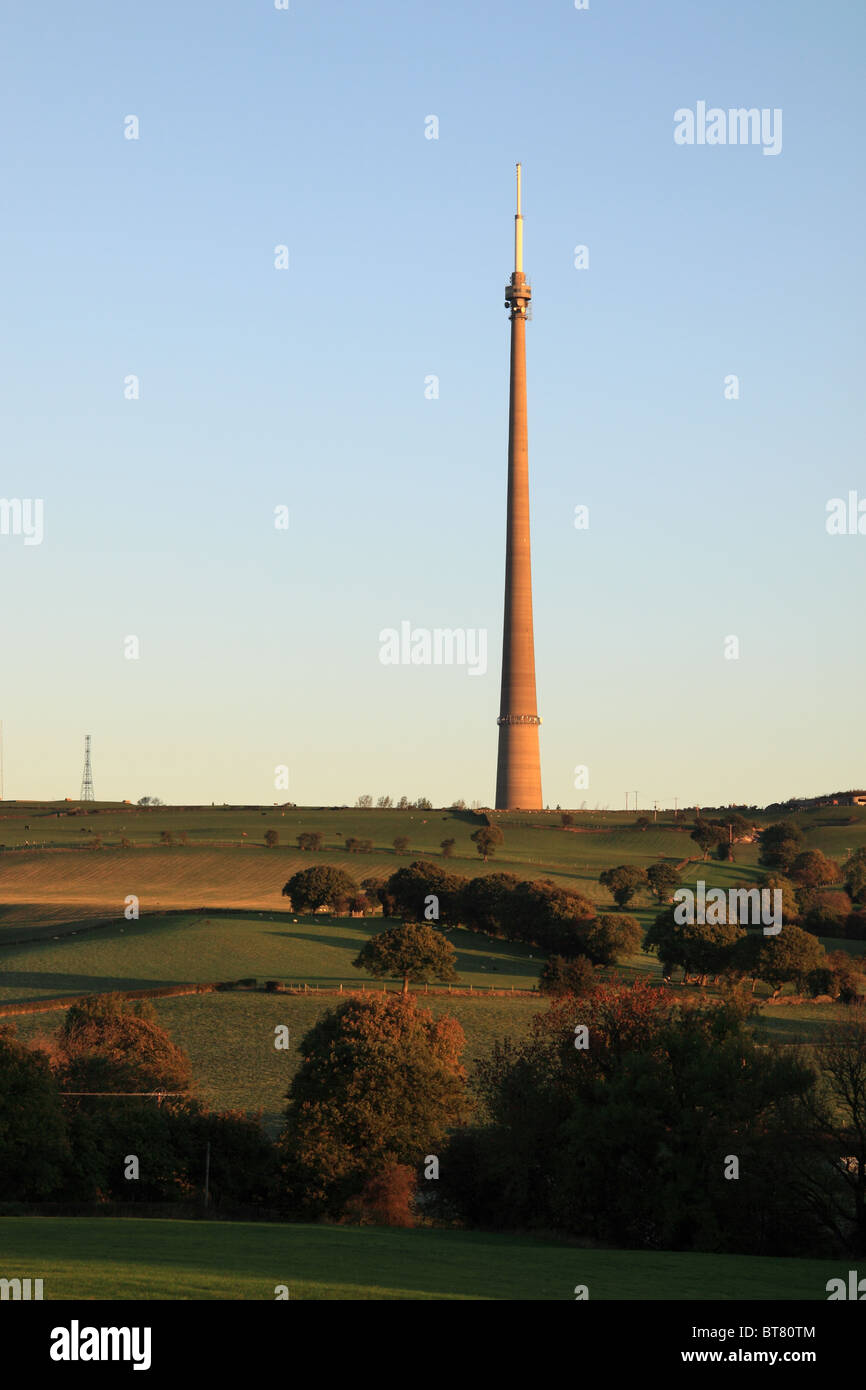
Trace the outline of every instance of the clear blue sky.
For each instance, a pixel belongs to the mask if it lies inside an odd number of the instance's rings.
[[[86,731],[93,735],[96,795],[176,801],[351,802],[361,793],[493,800],[504,552],[508,323],[501,293],[511,264],[514,160],[523,161],[526,262],[535,290],[528,356],[537,666],[545,801],[552,805],[650,803],[758,801],[864,784],[862,606],[866,537],[826,534],[826,501],[855,489],[865,499],[862,89],[866,12],[860,0],[647,4],[645,0],[538,3],[347,3],[193,0],[6,7],[2,24],[2,497],[45,499],[44,543],[0,535],[4,601],[0,709],[6,740],[6,797],[77,796]],[[381,665],[378,633],[407,619],[415,626],[489,630],[489,671]],[[674,145],[674,110],[708,106],[782,108],[783,150]],[[575,765],[590,767],[589,790],[573,790]],[[590,247],[589,270],[573,268],[574,245]],[[289,792],[274,789],[274,766],[289,766]],[[572,525],[577,503],[590,506],[589,531]],[[724,400],[724,378],[739,375],[740,400]],[[141,399],[123,399],[127,375],[140,377]],[[290,507],[289,531],[273,528],[276,505]],[[140,660],[123,658],[127,635],[141,639]],[[276,245],[289,246],[289,270],[274,269]],[[440,377],[439,400],[424,399],[427,375]],[[124,139],[126,116],[139,117],[140,139]],[[740,659],[723,658],[727,636],[739,637]],[[439,117],[439,140],[424,138],[428,115]]]

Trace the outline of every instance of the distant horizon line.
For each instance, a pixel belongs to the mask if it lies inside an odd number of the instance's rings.
[[[753,811],[760,812],[777,807],[814,806],[819,807],[846,806],[845,798],[866,797],[866,789],[852,788],[847,790],[806,796],[792,796],[763,804],[740,802],[716,803],[690,803],[677,807],[658,803],[654,806],[619,808],[612,806],[579,807],[558,805],[535,809],[517,807],[497,810],[493,805],[441,804],[426,807],[411,803],[406,807],[365,805],[345,803],[245,802],[162,802],[146,805],[128,800],[83,800],[79,798],[0,798],[0,808],[66,807],[87,811],[111,809],[136,811],[253,810],[264,812],[276,810],[321,811],[405,811],[466,812],[477,814],[542,816],[563,813],[585,816],[608,814],[623,816],[649,816],[667,813],[682,815],[691,812]]]

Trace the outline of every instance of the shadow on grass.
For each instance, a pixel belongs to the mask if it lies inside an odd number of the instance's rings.
[[[771,1016],[763,1015],[754,1020],[753,1027],[756,1040],[784,1044],[815,1044],[821,1040],[821,1036],[826,1026],[826,1020],[816,1019],[813,1024],[777,1015]]]
[[[320,947],[325,944],[340,948],[348,949],[356,953],[364,943],[358,937],[333,934],[313,934],[297,931],[282,931],[280,932],[268,932],[267,935],[297,941],[305,941]]]
[[[119,991],[127,991],[181,985],[182,981],[160,978],[112,977],[32,972],[18,972],[0,971],[0,986],[4,990],[28,990],[32,992],[16,995],[5,995],[0,1001],[0,1008],[15,1003],[44,1003],[53,998]]]

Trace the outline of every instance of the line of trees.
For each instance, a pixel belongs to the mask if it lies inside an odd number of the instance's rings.
[[[638,922],[630,916],[600,913],[582,894],[565,889],[548,880],[523,881],[508,873],[495,873],[467,879],[432,861],[417,860],[384,879],[366,878],[359,886],[344,870],[323,866],[299,871],[288,880],[282,891],[297,912],[314,912],[328,906],[336,913],[349,910],[363,911],[380,904],[384,918],[398,917],[405,923],[435,922],[443,928],[461,926],[498,938],[525,944],[568,960],[585,955],[594,965],[608,965],[640,949],[642,934]]]
[[[490,1229],[551,1230],[607,1246],[784,1255],[866,1254],[866,1024],[861,1020],[835,1026],[812,1060],[756,1042],[736,1004],[695,1005],[643,984],[630,989],[598,987],[582,998],[566,995],[535,1021],[530,1037],[522,1043],[498,1044],[477,1069],[478,1105],[491,1121],[455,1130],[442,1160],[436,1210],[465,1225]]]
[[[814,935],[789,922],[776,935],[766,935],[760,930],[749,930],[733,922],[677,923],[674,909],[668,907],[657,915],[644,940],[644,949],[657,952],[665,979],[669,980],[675,967],[681,968],[684,981],[705,984],[710,980],[751,980],[753,992],[759,980],[766,983],[776,996],[787,983],[814,996],[827,994],[846,1003],[855,1002],[865,981],[854,958],[846,951],[829,953]]]
[[[480,857],[486,862],[495,855],[497,849],[504,841],[504,835],[500,827],[491,825],[479,827],[470,837]],[[320,851],[323,847],[323,833],[306,831],[298,833],[297,844],[302,851]],[[345,836],[345,849],[350,853],[373,853],[374,841],[370,838]],[[410,838],[403,833],[393,839],[392,846],[397,854],[406,854],[410,847]],[[453,837],[444,839],[440,844],[443,857],[450,858],[454,855],[456,841]],[[265,834],[265,844],[272,846],[278,844],[278,833],[272,830]]]
[[[299,848],[303,851],[317,851],[321,850],[323,843],[323,836],[321,832],[301,832],[297,837],[297,843]]]
[[[454,1018],[435,1018],[410,995],[351,997],[323,1013],[298,1044],[300,1063],[288,1089],[283,1126],[275,1143],[246,1115],[207,1112],[192,1098],[189,1060],[140,1005],[102,996],[81,1001],[50,1038],[28,1048],[8,1026],[0,1027],[0,1200],[175,1200],[200,1196],[204,1144],[211,1145],[210,1185],[213,1204],[253,1203],[279,1209],[289,1220],[318,1218],[407,1225],[431,1217],[472,1227],[548,1231],[622,1248],[694,1250],[780,1255],[866,1255],[866,1024],[861,1016],[835,1026],[809,1055],[762,1045],[747,1028],[748,1009],[733,996],[725,1002],[679,998],[646,985],[595,986],[581,996],[568,991],[536,1019],[526,1040],[497,1044],[469,1078],[462,1061],[465,1036]]]
[[[131,1003],[110,995],[88,997],[70,1009],[56,1032],[30,1048],[18,1039],[13,1026],[0,1025],[0,1201],[182,1201],[200,1194],[206,1143],[211,1142],[210,1190],[214,1205],[260,1203],[273,1197],[278,1173],[277,1155],[256,1120],[240,1113],[209,1111],[191,1095],[190,1060],[158,1024],[150,1001]]]
[[[845,1002],[855,1001],[864,982],[855,960],[846,952],[828,953],[815,935],[798,927],[790,918],[797,902],[783,891],[783,930],[775,936],[748,930],[736,923],[677,923],[674,908],[665,906],[645,935],[636,919],[624,912],[604,913],[582,895],[547,880],[523,881],[509,873],[493,873],[468,879],[433,861],[417,860],[384,879],[368,877],[359,885],[342,870],[323,865],[297,872],[282,889],[297,912],[314,912],[327,907],[336,913],[372,911],[379,904],[384,918],[400,918],[404,924],[433,922],[445,930],[458,926],[539,949],[552,960],[541,976],[541,989],[561,993],[568,963],[582,956],[594,967],[614,965],[642,949],[657,953],[666,981],[678,967],[685,983],[751,979],[753,991],[761,980],[776,994],[787,984],[814,997],[826,994]],[[622,883],[613,869],[603,873],[621,909],[635,890],[632,876]],[[577,987],[578,972],[570,976],[574,993],[581,993],[591,982],[588,977]],[[657,875],[655,889],[661,898],[671,883]],[[771,890],[781,880],[768,880]]]
[[[384,795],[376,799],[376,807],[380,809],[416,810],[433,810],[432,803],[428,798],[420,797],[411,802],[406,796],[401,796],[395,804],[390,796]],[[356,806],[362,809],[371,809],[374,803],[373,796],[369,794],[364,794],[357,797]],[[456,808],[458,803],[453,803]]]
[[[768,826],[759,836],[761,865],[773,871],[763,882],[741,886],[782,890],[785,924],[799,925],[813,934],[866,941],[866,847],[857,850],[841,865],[818,850],[803,850],[801,830],[791,821]],[[651,889],[660,903],[668,903],[681,880],[680,872],[670,863],[658,862],[645,869],[630,863],[611,867],[600,873],[599,882],[607,888],[618,907],[625,908],[643,891]],[[729,847],[726,839],[719,844],[711,837],[702,841],[706,850],[715,847],[720,851]],[[700,826],[718,831],[724,828],[721,823],[701,822]]]

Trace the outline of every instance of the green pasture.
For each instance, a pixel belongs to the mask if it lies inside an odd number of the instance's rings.
[[[141,808],[117,803],[69,803],[0,802],[0,844],[9,849],[40,846],[68,848],[83,845],[96,836],[113,845],[124,836],[137,846],[157,845],[164,830],[178,838],[185,833],[191,845],[262,844],[266,830],[277,830],[282,847],[294,846],[299,831],[321,831],[327,849],[338,850],[349,835],[372,838],[376,851],[393,855],[392,840],[399,835],[409,836],[412,854],[439,854],[442,838],[455,838],[457,857],[476,858],[469,836],[482,822],[480,813],[445,808],[428,811],[346,807],[234,806]],[[516,863],[568,866],[606,856],[612,850],[650,860],[659,855],[680,860],[697,851],[688,834],[695,813],[688,809],[684,821],[675,821],[671,811],[662,811],[646,830],[636,829],[636,812],[575,811],[573,828],[563,829],[558,811],[533,813],[492,812],[507,837],[501,855]],[[866,845],[866,807],[837,806],[785,815],[801,827],[808,846],[844,859],[846,849]],[[783,818],[756,811],[753,818],[759,825]],[[738,857],[751,847],[738,846]]]
[[[173,997],[154,1001],[159,1022],[190,1056],[196,1096],[210,1108],[261,1112],[264,1125],[273,1134],[280,1127],[287,1089],[299,1064],[298,1043],[325,1010],[338,1006],[338,996],[307,996],[238,992]],[[494,1041],[507,1037],[516,1042],[527,1033],[532,1017],[546,1006],[542,999],[465,998],[422,994],[417,1001],[438,1017],[447,1015],[457,1019],[465,1031],[466,1043],[462,1061],[467,1068],[491,1051]],[[21,1040],[35,1042],[57,1029],[64,1016],[64,1011],[0,1018],[0,1023],[13,1023]],[[289,1050],[276,1050],[275,1029],[279,1024],[289,1027]]]
[[[0,1217],[0,1254],[4,1278],[42,1277],[45,1300],[273,1300],[279,1287],[286,1286],[290,1300],[448,1300],[573,1301],[577,1285],[586,1285],[590,1300],[724,1300],[826,1300],[826,1281],[843,1273],[839,1261],[588,1249],[528,1237],[430,1228],[403,1230],[394,1228],[98,1218]]]
[[[669,811],[639,830],[633,812],[575,812],[575,826],[564,828],[558,813],[496,813],[506,839],[489,861],[481,861],[470,838],[482,821],[476,812],[455,810],[399,811],[393,809],[262,807],[164,807],[149,809],[100,803],[0,803],[0,943],[52,936],[73,925],[121,918],[127,895],[138,896],[143,916],[175,909],[280,909],[282,884],[296,871],[316,863],[342,868],[358,883],[368,876],[384,877],[420,856],[430,858],[464,877],[503,871],[522,877],[545,878],[582,892],[599,907],[611,907],[610,896],[597,881],[601,870],[623,862],[647,868],[656,861],[682,864],[682,882],[691,886],[701,877],[711,886],[729,887],[762,881],[766,872],[757,866],[757,845],[737,845],[734,864],[700,859],[686,822],[675,822]],[[847,850],[866,845],[866,808],[837,807],[795,814],[809,844],[843,859]],[[321,831],[325,847],[318,853],[300,852],[295,841],[303,830]],[[646,926],[654,907],[652,895],[643,891],[630,907]],[[344,846],[348,835],[372,840],[372,852],[352,855]],[[392,842],[399,834],[409,837],[409,850],[398,856]],[[443,859],[441,840],[455,840],[454,857]],[[279,845],[265,849],[264,836],[269,829],[278,832]],[[159,844],[164,831],[175,840],[171,847]]]
[[[297,917],[288,911],[281,913],[248,913],[241,915],[179,913],[140,918],[53,939],[0,948],[0,1005],[77,994],[143,989],[186,983],[214,983],[248,978],[312,985],[324,988],[376,986],[368,975],[350,964],[368,938],[389,924],[380,917],[356,918],[324,916]],[[460,988],[534,989],[543,958],[522,945],[497,941],[457,928],[448,934],[456,950]]]

